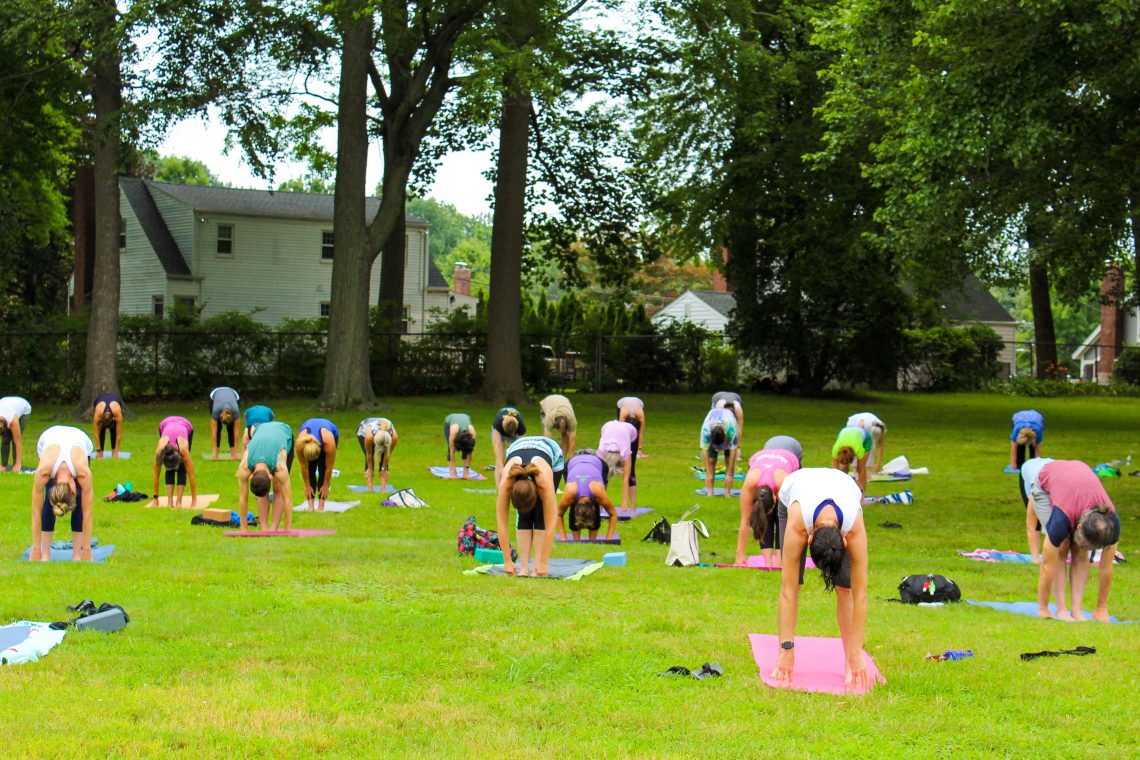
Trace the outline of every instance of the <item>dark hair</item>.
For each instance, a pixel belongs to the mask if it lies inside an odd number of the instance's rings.
[[[749,520],[754,538],[758,541],[763,541],[764,537],[767,532],[770,515],[774,506],[775,500],[772,489],[765,484],[755,489],[752,508]]]
[[[718,423],[710,430],[710,443],[715,446],[720,446],[726,441],[727,435],[723,424]]]
[[[513,464],[507,473],[505,483],[509,485],[511,503],[519,513],[527,513],[533,510],[537,501],[538,491],[534,478],[541,471],[533,462],[526,465],[519,463]]]
[[[167,443],[164,447],[160,455],[162,463],[167,470],[177,470],[181,464],[181,454],[174,445]]]
[[[475,446],[475,440],[473,435],[467,430],[463,430],[457,434],[454,440],[454,444],[455,450],[459,452],[465,457],[471,454]]]
[[[826,590],[830,591],[834,590],[836,582],[839,578],[845,553],[842,535],[838,527],[834,526],[819,527],[814,530],[810,547],[811,558],[820,572]]]
[[[1110,506],[1100,505],[1082,515],[1079,521],[1074,539],[1077,543],[1095,548],[1101,548],[1113,545],[1119,540],[1118,524]]]
[[[251,476],[249,482],[249,487],[251,491],[255,496],[260,497],[267,495],[270,489],[272,479],[269,473],[262,470],[257,470]]]

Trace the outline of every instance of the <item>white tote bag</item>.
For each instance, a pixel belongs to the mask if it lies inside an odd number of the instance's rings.
[[[694,507],[686,512],[679,521],[671,525],[671,534],[670,547],[666,560],[666,566],[692,566],[698,564],[700,560],[698,533],[708,539],[709,533],[701,520],[685,520],[689,515],[699,507]]]

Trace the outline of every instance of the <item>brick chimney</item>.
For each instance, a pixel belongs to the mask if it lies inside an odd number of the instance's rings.
[[[729,292],[728,283],[722,271],[723,267],[714,267],[712,274],[712,280],[711,289],[715,292]],[[727,265],[729,258],[729,253],[727,247],[721,246],[722,261]]]
[[[1124,329],[1124,314],[1117,304],[1123,292],[1124,278],[1120,266],[1111,266],[1103,276],[1101,288],[1102,303],[1100,317],[1101,334],[1099,339],[1100,347],[1096,371],[1098,383],[1108,383],[1111,379],[1113,366],[1115,359],[1122,349],[1122,341]]]
[[[472,272],[467,266],[465,262],[457,262],[453,274],[453,289],[456,294],[471,296],[471,278]]]

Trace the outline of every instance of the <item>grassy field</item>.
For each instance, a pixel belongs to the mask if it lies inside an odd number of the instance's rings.
[[[849,413],[870,408],[888,423],[887,457],[903,454],[932,473],[911,481],[915,504],[867,507],[871,589],[866,644],[889,683],[860,698],[772,691],[759,681],[746,634],[776,632],[777,573],[664,566],[665,547],[639,542],[659,514],[674,520],[697,501],[712,537],[701,544],[705,561],[732,562],[739,513],[736,500],[701,498],[689,471],[708,396],[647,396],[647,458],[638,462],[639,504],[656,512],[620,526],[630,566],[604,569],[577,583],[462,575],[475,561],[456,557],[455,532],[469,514],[493,528],[493,496],[464,493],[466,484],[436,480],[424,468],[443,461],[442,418],[448,411],[469,411],[479,427],[476,465],[490,463],[491,406],[465,399],[394,399],[378,409],[396,422],[401,441],[392,461],[392,482],[413,488],[432,506],[422,510],[379,509],[376,496],[347,514],[295,515],[295,526],[337,528],[332,538],[228,540],[220,529],[190,526],[191,513],[99,503],[94,536],[118,548],[106,565],[16,563],[29,541],[30,477],[1,475],[0,621],[67,619],[66,605],[85,598],[122,604],[133,617],[129,627],[113,635],[73,634],[39,663],[0,669],[0,752],[4,757],[269,756],[739,757],[1138,756],[1136,694],[1140,688],[1140,626],[1045,622],[965,605],[923,609],[888,602],[903,574],[937,572],[956,579],[967,599],[1032,600],[1037,568],[967,561],[954,551],[979,547],[1027,550],[1015,476],[1004,474],[1011,412],[1033,406],[1047,416],[1046,454],[1094,463],[1140,454],[1140,405],[1129,399],[1022,400],[984,395],[876,395],[854,401],[746,397],[745,450],[750,454],[771,434],[788,433],[802,440],[808,465],[824,464],[836,431]],[[207,449],[208,421],[198,403],[133,406],[124,441],[134,460],[94,462],[96,494],[128,479],[147,491],[158,419],[184,413],[199,427],[197,450]],[[798,634],[837,636],[833,600],[812,575],[801,596]],[[362,413],[333,415],[344,434],[332,497],[348,499],[344,484],[360,481],[361,459],[353,434]],[[1123,517],[1121,549],[1128,555],[1139,530],[1140,477],[1105,482]],[[1139,555],[1116,570],[1109,611],[1123,619],[1140,619]],[[581,446],[593,445],[601,423],[612,417],[614,397],[576,397]],[[235,465],[197,461],[201,493],[223,492],[222,507],[236,505]],[[671,665],[697,667],[710,659],[724,666],[724,678],[708,681],[658,677]],[[1021,662],[1019,652],[1095,645],[1097,655]],[[33,465],[35,439],[61,409],[36,407],[25,449]],[[296,426],[313,411],[306,402],[274,403],[278,418]],[[938,665],[922,658],[949,648],[975,650],[976,659]],[[607,548],[555,546],[555,555],[599,559]],[[537,405],[522,408],[528,424],[538,427]],[[878,528],[884,519],[902,523],[902,531]],[[871,484],[873,495],[897,489],[888,484]]]

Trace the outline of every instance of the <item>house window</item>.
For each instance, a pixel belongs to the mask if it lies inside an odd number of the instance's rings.
[[[323,260],[332,260],[334,256],[334,233],[331,231],[322,231],[321,258]]]
[[[331,306],[330,302],[325,301],[320,303],[319,312],[320,317],[329,317],[331,313]]]
[[[193,297],[180,296],[175,298],[174,306],[176,310],[184,313],[191,314],[196,310],[196,299]]]
[[[233,255],[233,236],[234,230],[232,225],[225,225],[219,224],[217,227],[217,232],[216,253],[223,255]]]
[[[127,240],[125,219],[120,215],[119,238],[119,247],[120,251],[126,250]]]
[[[164,318],[164,296],[152,296],[152,315],[160,319]]]

